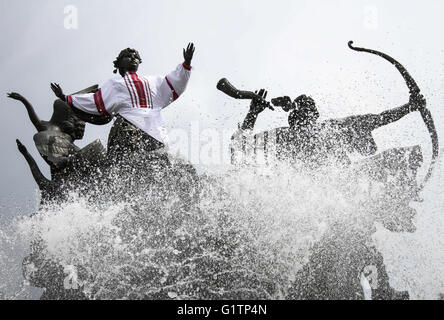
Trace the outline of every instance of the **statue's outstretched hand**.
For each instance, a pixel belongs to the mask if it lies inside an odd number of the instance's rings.
[[[7,95],[8,97],[16,100],[23,101],[25,99],[21,94],[14,92],[10,92],[12,93],[7,93]]]
[[[16,142],[18,149],[22,154],[27,153],[27,150],[25,146],[21,143],[19,139],[16,139]]]
[[[186,65],[191,66],[191,60],[192,60],[195,49],[194,45],[193,43],[189,43],[186,49],[183,49],[183,54],[185,62]]]
[[[257,94],[257,97],[252,99],[251,103],[250,104],[250,112],[257,114],[261,113],[261,112],[267,108],[274,110],[271,106],[270,103],[265,100],[267,95],[267,91],[264,89],[260,89],[259,92],[255,90],[255,94]]]
[[[62,100],[65,101],[66,99],[62,89],[59,84],[55,83],[51,83],[51,88],[55,95]]]

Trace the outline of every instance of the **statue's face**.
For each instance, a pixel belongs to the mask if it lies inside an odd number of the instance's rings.
[[[72,138],[74,140],[83,138],[85,129],[85,122],[77,117],[72,111],[72,109],[65,103],[57,99],[54,103],[54,111],[52,117],[50,121],[53,124],[58,126],[63,133],[69,134]]]
[[[73,140],[79,140],[83,138],[85,130],[85,122],[79,119],[75,116],[71,116],[66,120],[64,121],[59,125],[62,132],[63,132],[70,135]]]
[[[141,61],[137,58],[136,53],[132,52],[120,60],[120,69],[127,71],[132,71],[136,72],[137,71]]]

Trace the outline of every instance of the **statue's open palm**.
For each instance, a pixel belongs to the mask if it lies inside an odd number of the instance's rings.
[[[12,93],[7,93],[7,96],[10,98],[21,101],[22,100],[25,98],[20,94],[15,92],[10,92]]]
[[[185,65],[186,63],[189,67],[191,65],[191,61],[193,57],[195,49],[195,48],[193,43],[189,43],[186,49],[184,47],[183,52],[183,54],[185,62]]]
[[[55,95],[59,98],[63,100],[64,100],[65,97],[62,89],[59,84],[55,83],[51,83],[51,88]]]

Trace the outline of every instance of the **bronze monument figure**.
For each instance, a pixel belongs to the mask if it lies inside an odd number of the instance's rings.
[[[384,197],[370,205],[376,220],[393,232],[413,232],[415,228],[412,220],[417,212],[409,206],[411,201],[420,200],[418,194],[431,176],[438,153],[438,138],[431,114],[426,107],[426,101],[414,79],[400,63],[391,57],[379,51],[354,47],[350,41],[348,46],[353,50],[371,53],[382,57],[394,65],[399,70],[405,81],[410,92],[410,98],[407,104],[381,113],[351,116],[341,119],[332,119],[318,122],[319,114],[315,101],[307,95],[300,95],[293,102],[288,95],[271,99],[271,104],[289,113],[288,120],[289,127],[283,127],[256,134],[252,133],[259,114],[271,105],[266,99],[268,92],[264,89],[254,92],[239,91],[224,78],[219,81],[217,88],[233,98],[240,99],[251,99],[250,108],[244,120],[232,137],[232,164],[249,165],[260,149],[268,160],[267,156],[275,155],[274,160],[297,160],[310,170],[317,171],[320,167],[331,165],[349,167],[356,177],[362,175],[377,183],[382,183],[385,187]],[[357,229],[352,225],[337,225],[332,227],[312,250],[308,263],[300,270],[287,296],[291,299],[356,299],[363,298],[360,280],[366,266],[374,266],[379,276],[378,285],[372,292],[372,299],[408,299],[408,292],[397,292],[390,286],[382,255],[371,242],[371,236],[376,227],[369,225],[362,229]],[[417,171],[424,160],[419,146],[389,149],[377,155],[377,146],[371,132],[380,127],[394,122],[416,110],[420,113],[429,132],[433,146],[432,160],[427,173],[421,184],[417,184]],[[354,152],[369,157],[357,163],[352,163],[348,155]]]

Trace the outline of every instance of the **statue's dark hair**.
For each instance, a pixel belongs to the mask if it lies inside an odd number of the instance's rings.
[[[299,96],[294,100],[294,103],[308,109],[312,109],[316,107],[315,102],[313,98],[304,94]]]
[[[140,60],[140,63],[142,63],[142,59],[140,57],[139,52],[135,49],[130,48],[126,48],[121,51],[116,59],[113,63],[114,63],[114,68],[115,68],[113,72],[116,73],[117,73],[117,71],[120,67],[120,61],[124,58],[130,56],[130,54],[135,53],[136,57]]]
[[[290,112],[288,119],[291,128],[297,123],[301,121],[306,121],[310,119],[315,121],[319,118],[320,115],[317,109],[314,99],[306,95],[299,95],[294,101],[294,105],[298,106]]]
[[[319,113],[317,109],[316,104],[313,98],[304,94],[299,96],[294,100],[294,104],[297,105],[299,110],[312,113],[314,116],[319,117]]]

